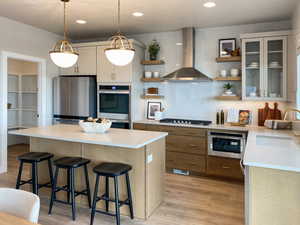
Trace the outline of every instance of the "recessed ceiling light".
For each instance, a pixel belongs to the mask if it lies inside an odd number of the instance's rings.
[[[86,24],[88,22],[84,20],[79,20],[81,19],[77,20],[76,19],[76,23],[81,24]]]
[[[131,14],[136,17],[140,17],[144,15],[144,13],[140,12],[135,12]]]
[[[179,42],[175,44],[178,46],[182,46],[184,44],[180,42]]]
[[[204,3],[203,6],[207,8],[212,8],[216,6],[216,3],[212,1],[208,1]]]

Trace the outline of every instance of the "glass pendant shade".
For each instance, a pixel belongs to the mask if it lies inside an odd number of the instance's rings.
[[[62,68],[68,68],[72,66],[77,62],[79,54],[75,52],[70,43],[66,40],[61,40],[63,41],[59,41],[54,48],[53,51],[50,51],[50,57],[53,62],[58,66]]]
[[[117,66],[123,66],[127,65],[132,62],[133,59],[135,54],[135,50],[130,42],[125,36],[118,32],[118,33],[111,38],[111,45],[109,48],[105,49],[105,54],[108,60],[113,64]]]

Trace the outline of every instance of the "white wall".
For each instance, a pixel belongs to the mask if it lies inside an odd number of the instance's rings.
[[[167,116],[179,117],[183,118],[206,119],[215,121],[215,115],[217,110],[233,107],[241,109],[251,109],[254,113],[254,124],[257,124],[257,108],[263,107],[264,103],[260,102],[231,101],[231,102],[214,100],[214,96],[221,95],[223,82],[212,82],[208,83],[181,83],[151,84],[146,84],[145,87],[159,85],[162,92],[166,97],[163,102]],[[206,74],[212,78],[218,76],[219,70],[230,68],[230,64],[218,64],[214,61],[218,54],[218,40],[226,38],[236,38],[239,46],[239,37],[241,33],[248,33],[261,32],[291,29],[291,21],[281,21],[281,22],[253,24],[223,27],[196,29],[196,37],[195,44],[196,52],[195,65],[197,69]],[[165,60],[166,64],[155,68],[146,67],[145,70],[157,70],[164,74],[171,72],[181,67],[182,55],[182,47],[175,44],[182,41],[182,35],[181,31],[172,31],[174,32],[151,33],[132,35],[133,38],[147,45],[155,38],[161,45],[160,58]],[[284,103],[280,103],[279,108],[284,109],[287,105]],[[240,92],[240,85],[236,83],[237,92]],[[233,66],[239,68],[241,64],[237,63]],[[149,56],[146,53],[146,58]]]
[[[292,18],[294,38],[293,52],[294,66],[293,68],[295,76],[294,81],[293,79],[294,88],[296,91],[297,99],[296,103],[297,102],[295,106],[298,108],[300,107],[300,78],[299,80],[300,72],[300,1],[297,5],[293,14],[293,20]],[[299,74],[298,75],[298,76],[295,75]],[[299,118],[300,120],[300,117],[298,117]],[[298,68],[297,66],[298,64]]]
[[[47,121],[51,123],[52,113],[52,77],[57,76],[58,74],[58,68],[50,60],[48,53],[53,47],[56,42],[61,38],[57,35],[34,27],[27,25],[2,17],[0,17],[0,26],[1,30],[0,41],[0,51],[8,51],[26,55],[43,58],[47,60],[47,111]]]

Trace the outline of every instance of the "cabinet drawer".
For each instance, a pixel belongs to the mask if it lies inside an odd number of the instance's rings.
[[[167,152],[166,155],[166,167],[169,169],[177,169],[190,171],[200,173],[205,173],[206,169],[206,157],[204,156],[196,155],[192,155],[183,153],[173,152]]]
[[[207,172],[209,175],[213,175],[231,178],[239,179],[243,179],[243,175],[242,171],[240,167],[240,160],[236,159],[226,158],[219,157],[215,157],[209,156],[207,160]]]
[[[146,130],[146,124],[138,123],[134,123],[133,125],[133,129],[142,130]]]
[[[207,146],[206,145],[206,138],[204,137],[184,136],[168,135],[166,143],[167,143],[167,151],[179,152],[184,153],[201,155],[205,155],[206,153]]]
[[[182,127],[164,126],[160,126],[161,131],[168,132],[170,136],[171,135],[186,136],[190,136],[205,137],[206,135],[206,129],[196,128]]]

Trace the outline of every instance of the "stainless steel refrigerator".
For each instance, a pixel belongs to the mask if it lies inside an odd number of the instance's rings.
[[[80,120],[89,117],[97,117],[97,91],[96,76],[81,76],[75,75],[73,76],[63,76],[55,77],[53,81],[53,104],[54,124],[60,123],[75,124]]]

